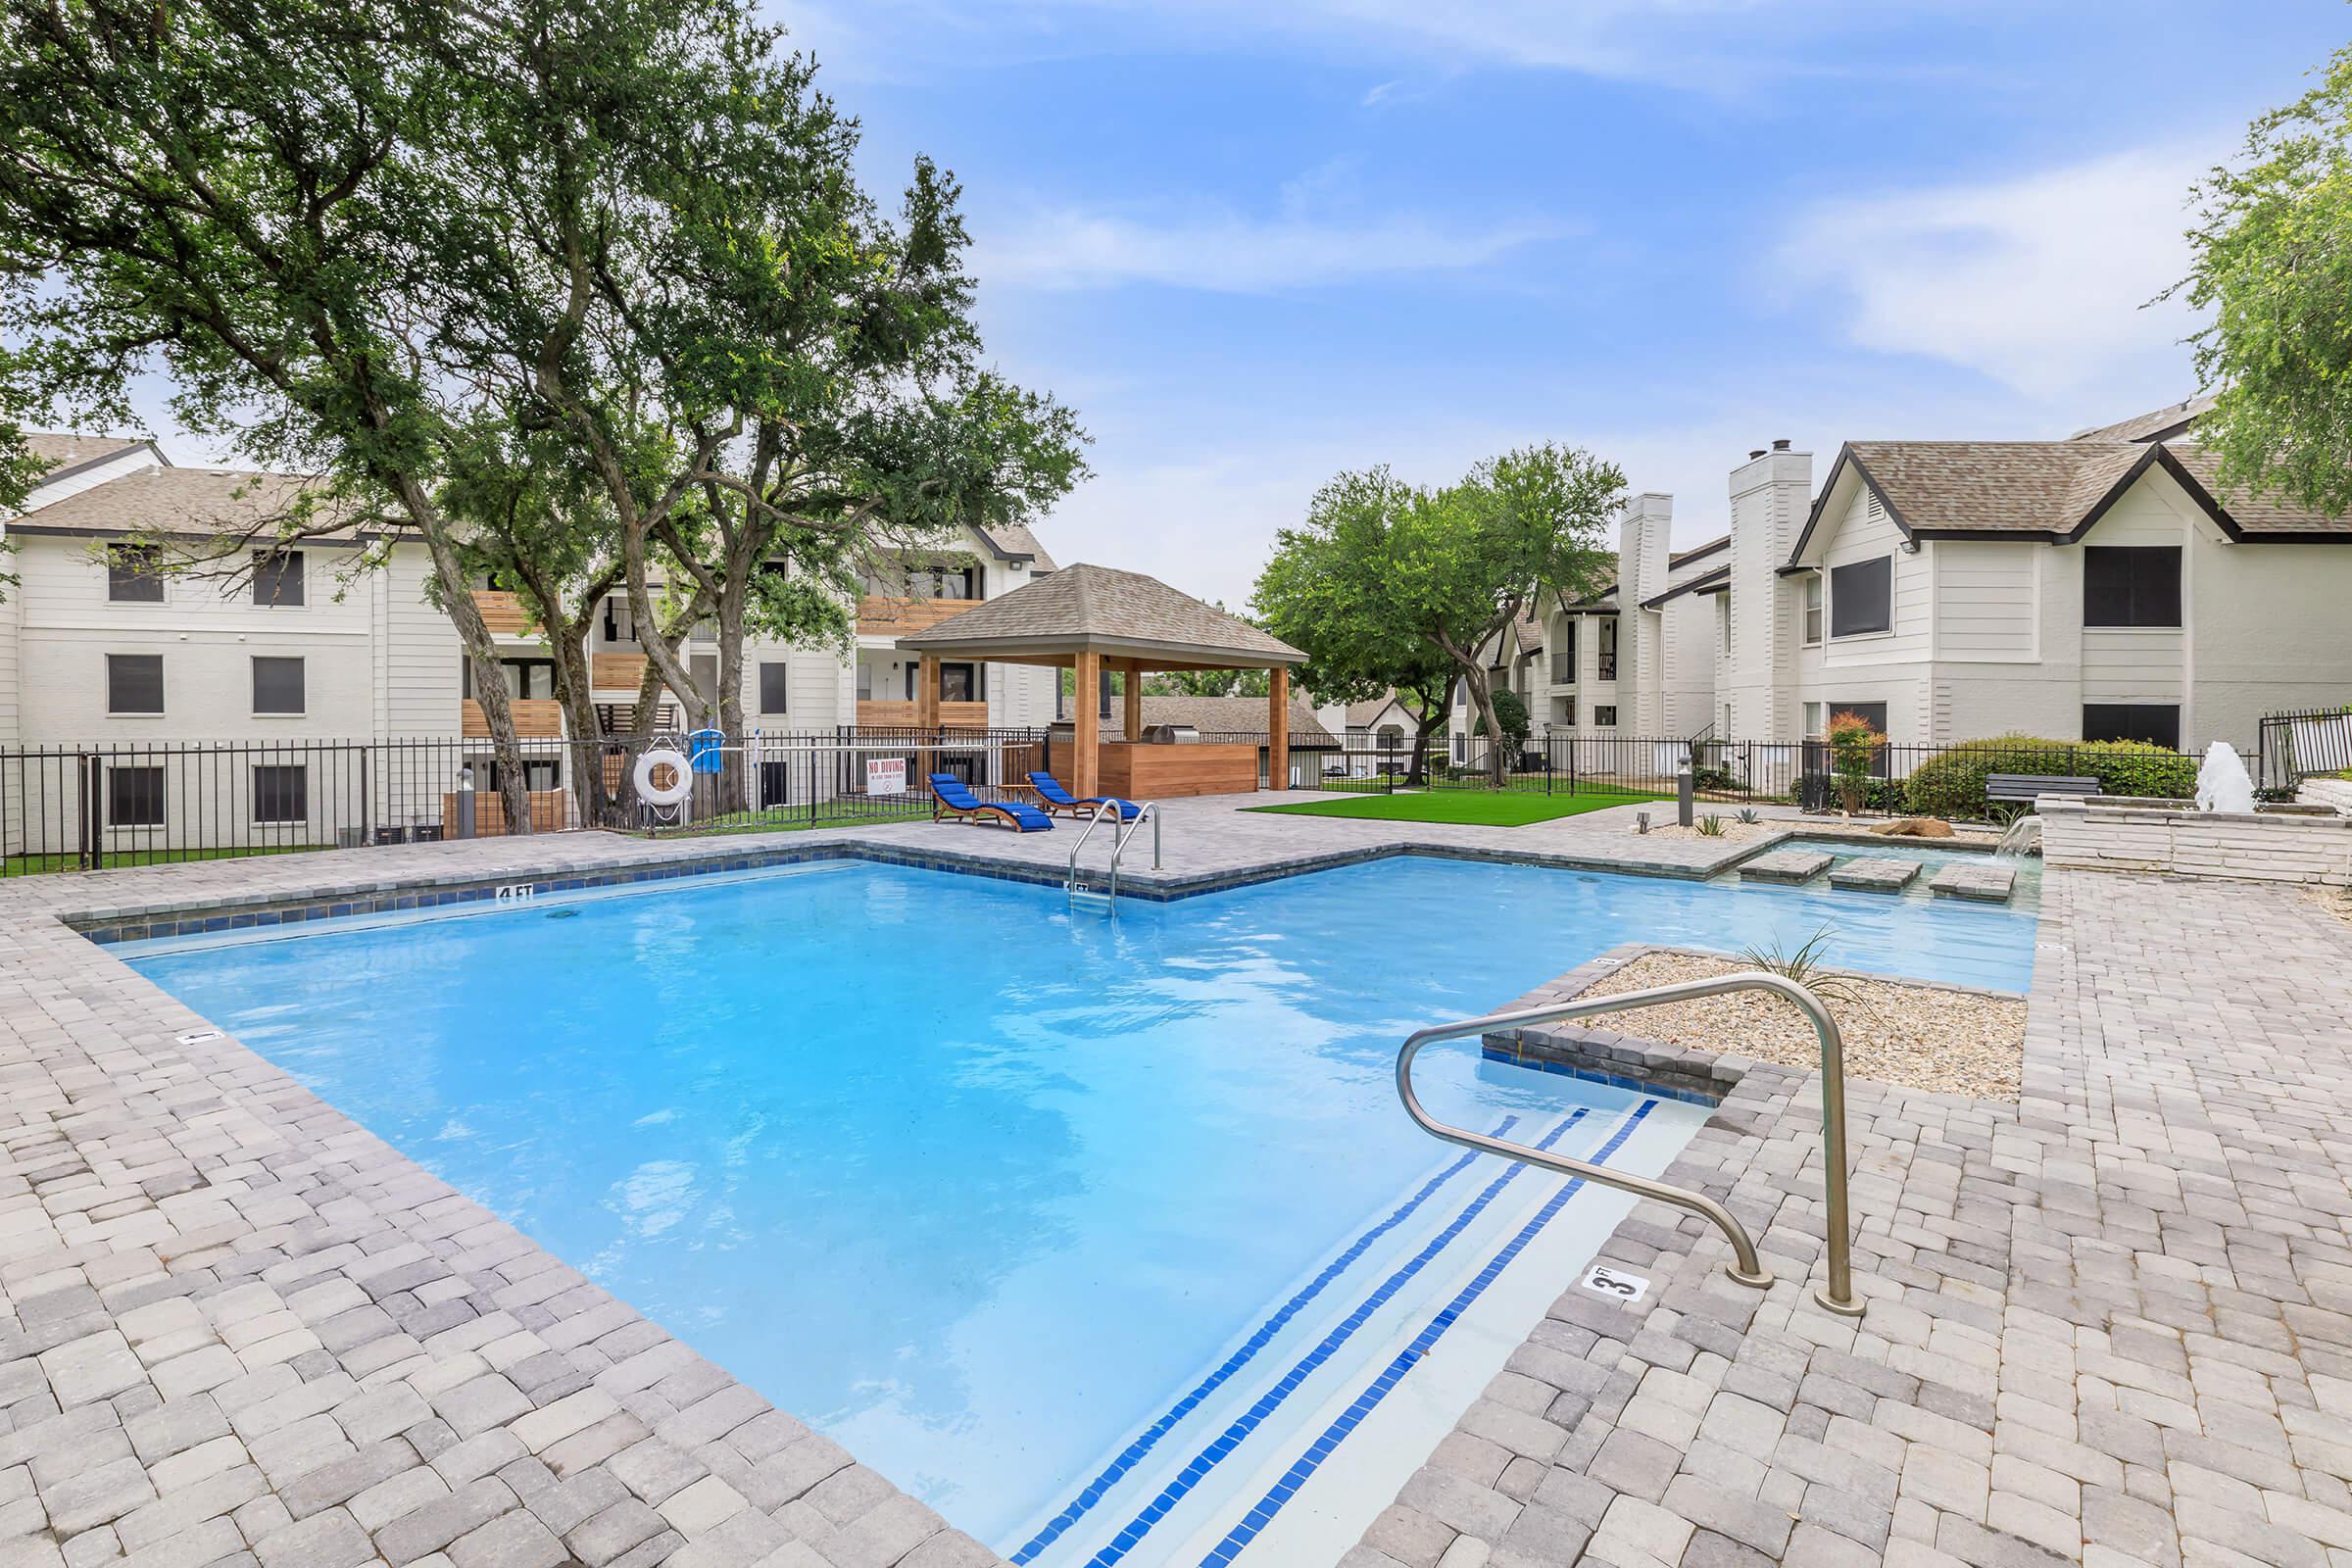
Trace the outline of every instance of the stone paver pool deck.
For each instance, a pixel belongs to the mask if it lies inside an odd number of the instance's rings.
[[[1658,1282],[1639,1309],[1571,1291],[1350,1556],[1351,1567],[1690,1563],[2352,1563],[2352,1263],[2343,1110],[2352,1101],[2352,931],[2292,890],[2049,872],[2021,1103],[2013,1107],[1853,1085],[1860,1325],[1813,1307],[1803,1286],[1820,1250],[1818,1118],[1805,1075],[1748,1068],[1676,1172],[1724,1196],[1758,1234],[1780,1283],[1761,1296],[1721,1279],[1722,1244],[1646,1205],[1615,1232],[1607,1255]],[[917,825],[654,843],[590,835],[368,850],[22,880],[0,888],[0,1568],[23,1564],[645,1564],[956,1568],[999,1559],[863,1467],[193,1015],[57,917],[134,925],[154,910],[388,896],[389,885],[479,883],[850,843],[1037,876],[1059,873],[1071,837]],[[1164,894],[1344,857],[1412,848],[1693,876],[1773,845],[1636,839],[1617,810],[1507,830],[1257,814],[1198,801],[1170,806],[1163,872],[1131,865],[1122,882]]]

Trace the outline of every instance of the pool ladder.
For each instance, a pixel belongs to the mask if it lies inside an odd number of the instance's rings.
[[[1826,1006],[1808,988],[1764,970],[1742,972],[1439,1025],[1413,1033],[1401,1047],[1396,1066],[1396,1090],[1407,1113],[1421,1129],[1444,1141],[1654,1200],[1701,1216],[1723,1233],[1736,1255],[1725,1270],[1734,1281],[1762,1291],[1774,1283],[1744,1226],[1724,1205],[1706,1195],[1438,1121],[1420,1103],[1410,1076],[1414,1058],[1427,1044],[1745,991],[1763,991],[1784,997],[1807,1016],[1820,1040],[1827,1243],[1827,1281],[1815,1298],[1830,1311],[1859,1318],[1865,1306],[1852,1293],[1842,1035]]]
[[[1107,800],[1096,808],[1071,852],[1064,889],[1073,901],[1082,896],[1102,899],[1115,911],[1119,867],[1125,850],[1148,819],[1152,827],[1152,869],[1159,869],[1161,862],[1160,815],[1157,801],[1144,803],[1132,822],[1122,823],[1116,803]],[[1112,836],[1106,892],[1080,885],[1079,857],[1092,833],[1106,817],[1110,820]]]

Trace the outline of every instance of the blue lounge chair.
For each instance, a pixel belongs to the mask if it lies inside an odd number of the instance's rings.
[[[1141,808],[1133,802],[1112,797],[1074,798],[1050,772],[1032,771],[1027,776],[1033,789],[1047,804],[1048,811],[1064,810],[1075,816],[1090,816],[1096,808],[1106,803],[1116,805],[1121,821],[1134,821],[1140,813]]]
[[[994,804],[980,801],[963,781],[949,773],[928,774],[929,787],[934,799],[933,815],[935,822],[947,818],[970,822],[997,821],[1018,832],[1049,831],[1053,825],[1050,816],[1033,807],[1020,803]]]

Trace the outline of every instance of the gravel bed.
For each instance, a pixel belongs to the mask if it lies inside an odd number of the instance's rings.
[[[1751,824],[1742,824],[1726,812],[1722,818],[1724,831],[1719,835],[1712,836],[1715,842],[1728,843],[1747,842],[1786,830],[1788,825],[1786,821],[1761,821]],[[1705,839],[1711,836],[1700,834],[1695,825],[1686,829],[1671,822],[1672,808],[1670,804],[1667,808],[1669,820],[1663,825],[1653,825],[1646,836],[1677,840]]]
[[[1933,1093],[2013,1102],[2019,1097],[2026,1000],[1839,973],[1833,988],[1839,994],[1823,996],[1841,1031],[1848,1076]],[[1705,1052],[1741,1055],[1802,1070],[1818,1069],[1819,1044],[1811,1026],[1795,1007],[1766,993],[1742,993],[1588,1018],[1585,1025]],[[1587,988],[1581,995],[1603,996],[1753,967],[1743,961],[1684,954],[1647,954]]]

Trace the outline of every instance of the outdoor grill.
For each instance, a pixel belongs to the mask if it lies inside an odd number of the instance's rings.
[[[1197,726],[1181,723],[1156,723],[1144,726],[1141,739],[1144,743],[1152,745],[1199,744],[1200,737]]]

